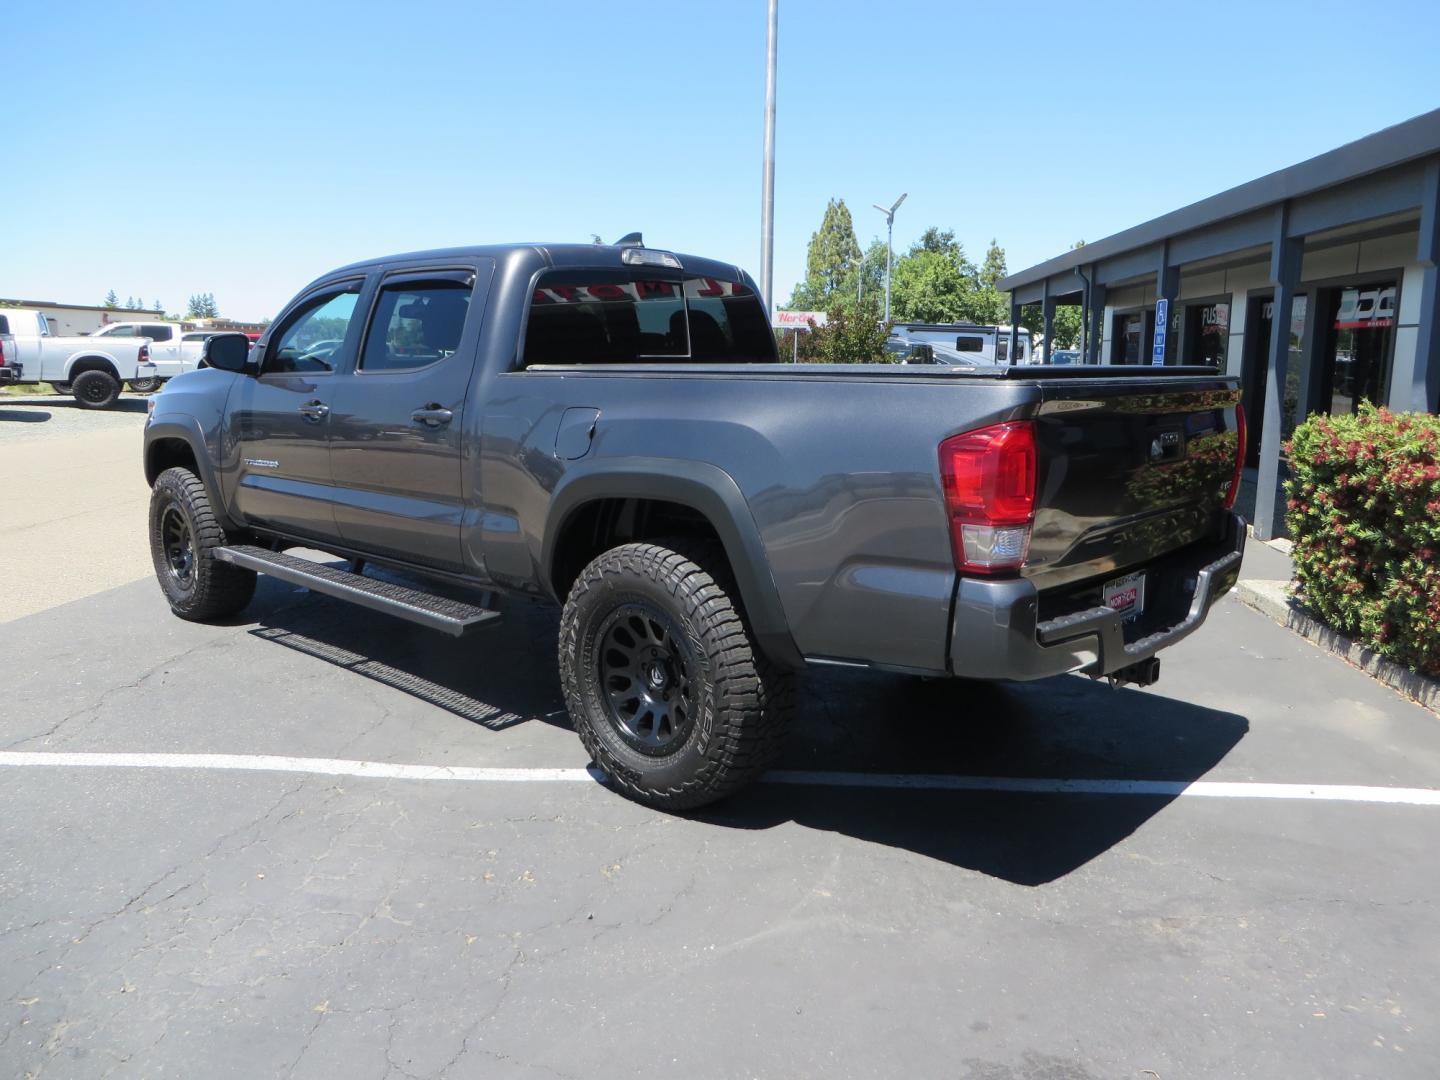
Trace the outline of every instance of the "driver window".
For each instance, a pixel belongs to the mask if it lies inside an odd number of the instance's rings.
[[[347,292],[319,296],[306,304],[294,315],[276,343],[267,350],[262,374],[327,373],[334,370],[336,353],[342,348],[359,293]]]

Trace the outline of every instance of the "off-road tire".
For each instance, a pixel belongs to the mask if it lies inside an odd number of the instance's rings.
[[[103,409],[112,406],[118,398],[122,389],[120,381],[108,372],[100,370],[88,370],[79,374],[71,383],[72,396],[83,409]]]
[[[779,755],[794,703],[796,676],[773,665],[758,648],[745,622],[722,555],[711,545],[673,542],[627,544],[602,553],[579,574],[564,605],[559,632],[559,667],[567,709],[584,747],[621,793],[645,805],[668,810],[692,809],[727,797],[761,775]],[[618,614],[638,607],[656,611],[678,631],[676,642],[690,668],[694,707],[686,733],[662,750],[640,751],[626,735],[607,702],[602,673],[603,636]]]
[[[130,379],[127,384],[131,391],[138,394],[150,394],[161,388],[162,381],[158,376],[145,379]]]
[[[202,481],[186,468],[174,467],[163,471],[153,485],[149,513],[149,534],[152,559],[159,584],[174,614],[189,621],[213,620],[235,614],[248,605],[256,588],[256,573],[216,559],[214,549],[226,545],[227,537],[212,509],[208,493]],[[188,529],[190,555],[187,573],[177,572],[173,547],[167,548],[181,522]]]

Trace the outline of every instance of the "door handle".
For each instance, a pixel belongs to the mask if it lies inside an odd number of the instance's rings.
[[[453,411],[442,407],[437,404],[432,404],[412,412],[412,420],[418,423],[422,423],[431,427],[437,427],[449,423],[453,418]]]
[[[325,418],[330,410],[328,405],[318,401],[313,401],[299,406],[298,411],[306,420],[317,422]]]

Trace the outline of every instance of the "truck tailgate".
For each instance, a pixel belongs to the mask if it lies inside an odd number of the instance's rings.
[[[1043,398],[1035,415],[1038,458],[1037,508],[1028,560],[1023,573],[1038,588],[1045,589],[1117,572],[1151,561],[1203,539],[1215,539],[1226,525],[1225,503],[1235,471],[1239,438],[1236,409],[1241,395],[1232,378],[1164,375],[1148,378],[1146,377],[1042,380]]]

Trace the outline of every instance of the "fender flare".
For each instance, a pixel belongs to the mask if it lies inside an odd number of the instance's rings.
[[[119,381],[123,383],[128,379],[120,374],[120,366],[111,354],[101,351],[93,351],[81,350],[67,358],[64,368],[64,382],[72,383],[76,377],[73,373],[76,365],[86,361],[98,361],[109,367],[110,373]]]
[[[228,531],[238,531],[238,526],[228,513],[199,422],[192,417],[181,415],[151,420],[145,430],[142,462],[149,481],[149,463],[151,448],[155,442],[171,439],[177,439],[187,444],[195,461],[197,472],[209,495],[212,509],[222,526]]]
[[[740,488],[729,474],[712,464],[690,460],[657,458],[631,458],[599,460],[591,467],[568,471],[554,490],[544,527],[540,566],[546,590],[556,596],[552,572],[556,545],[571,517],[586,504],[601,499],[635,498],[678,503],[704,516],[716,530],[729,561],[753,635],[768,658],[785,668],[804,668],[804,659],[791,633],[758,528]]]

